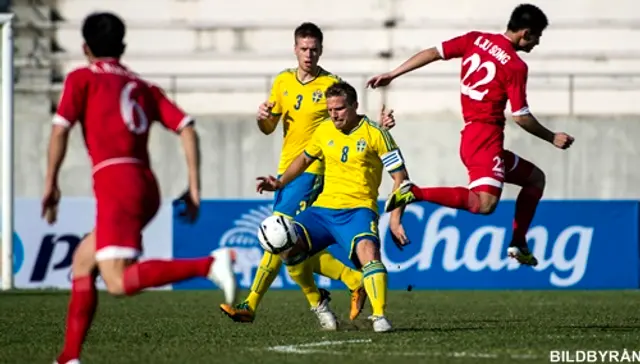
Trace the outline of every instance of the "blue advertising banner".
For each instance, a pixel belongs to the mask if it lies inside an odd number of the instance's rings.
[[[411,243],[401,252],[392,242],[388,227],[388,214],[381,216],[379,228],[382,240],[382,257],[389,273],[389,289],[406,289],[409,285],[416,289],[630,289],[639,287],[639,218],[637,201],[542,201],[527,237],[530,247],[540,262],[536,267],[521,266],[505,255],[510,240],[515,201],[503,201],[491,216],[482,216],[426,203],[413,204],[407,207],[403,222]],[[203,201],[199,221],[192,226],[175,217],[173,224],[173,257],[194,257],[203,255],[220,246],[234,247],[238,255],[236,270],[241,288],[249,289],[262,255],[256,234],[259,223],[272,213],[270,200],[223,200],[219,201]],[[202,278],[175,285],[173,289],[194,289],[213,288],[212,284]],[[271,288],[282,289],[297,288],[283,269]],[[330,288],[345,287],[340,283],[319,276],[318,286]],[[349,264],[341,247],[334,245],[329,249],[336,257]],[[174,216],[179,213],[175,207]]]

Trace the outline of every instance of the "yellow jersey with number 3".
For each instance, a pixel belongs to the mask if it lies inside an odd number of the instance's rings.
[[[330,118],[322,122],[313,135],[311,142],[306,147],[304,152],[308,157],[324,161],[325,166],[323,190],[312,206],[336,209],[368,208],[377,213],[377,199],[384,169],[391,173],[404,169],[404,162],[400,151],[391,135],[376,123],[363,116],[358,126],[347,135],[336,128]]]
[[[325,94],[327,88],[341,79],[319,67],[318,75],[310,81],[303,83],[298,80],[296,69],[287,69],[276,76],[270,93],[269,102],[273,102],[272,115],[280,115],[283,124],[284,138],[278,170],[278,174],[282,174],[296,157],[302,153],[319,124],[328,117]],[[322,174],[323,168],[322,162],[314,162],[306,171],[315,174]]]

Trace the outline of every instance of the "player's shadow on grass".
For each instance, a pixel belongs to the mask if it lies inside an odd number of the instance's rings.
[[[585,329],[589,330],[612,331],[640,331],[640,325],[622,325],[600,324],[588,324],[586,325],[564,325],[552,326],[555,328],[562,329],[585,330]]]

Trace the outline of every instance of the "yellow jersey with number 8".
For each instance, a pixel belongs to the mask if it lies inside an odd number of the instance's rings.
[[[282,174],[292,162],[296,158],[303,152],[319,124],[329,116],[326,106],[325,90],[341,79],[319,67],[316,77],[310,81],[303,83],[298,80],[296,69],[287,69],[276,76],[272,86],[269,101],[275,103],[271,114],[280,116],[283,124],[284,138],[278,170],[278,174]],[[305,172],[322,175],[324,168],[322,161],[316,161]]]
[[[357,127],[347,134],[337,129],[329,118],[319,126],[304,151],[307,156],[314,159],[325,161],[324,188],[312,206],[334,209],[368,208],[377,213],[377,200],[384,169],[391,174],[405,168],[402,155],[394,140],[390,134],[376,123],[370,120],[364,115]]]

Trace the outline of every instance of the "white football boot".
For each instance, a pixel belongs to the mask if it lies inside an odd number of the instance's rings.
[[[330,299],[329,292],[323,289],[320,289],[322,299],[318,306],[311,308],[311,311],[315,313],[320,323],[322,330],[329,331],[337,331],[338,325],[337,318],[330,308],[329,303]]]
[[[373,328],[375,332],[387,332],[392,331],[392,327],[390,322],[389,321],[385,316],[380,316],[372,315],[367,318],[372,321],[373,325]]]
[[[237,284],[236,277],[233,270],[233,264],[235,260],[235,254],[230,248],[220,248],[211,252],[211,256],[214,260],[210,268],[207,278],[212,281],[215,285],[223,291],[225,296],[225,302],[230,305],[234,305],[237,294]]]
[[[68,361],[65,363],[59,363],[56,361],[52,364],[81,364],[81,362],[77,359],[73,359],[75,360]]]

